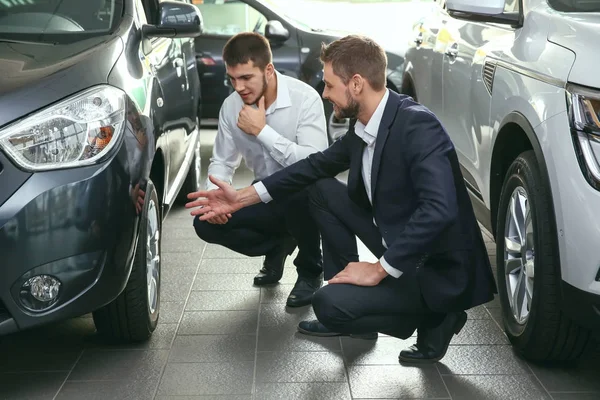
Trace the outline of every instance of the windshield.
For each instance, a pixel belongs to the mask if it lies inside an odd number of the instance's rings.
[[[103,35],[112,31],[121,18],[123,10],[123,0],[0,0],[0,41],[12,41],[53,42],[59,43],[70,42],[94,36]]]
[[[600,12],[600,0],[547,0],[551,7],[558,11],[565,12]]]

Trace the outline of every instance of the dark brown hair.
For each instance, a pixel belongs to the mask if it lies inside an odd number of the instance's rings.
[[[254,65],[262,70],[264,70],[268,64],[272,62],[272,54],[269,42],[266,38],[259,34],[251,32],[244,32],[236,35],[229,39],[223,50],[223,59],[227,66],[233,67],[239,64],[245,64],[252,60]]]
[[[341,78],[346,85],[354,74],[358,74],[367,80],[374,90],[381,90],[386,87],[387,56],[383,48],[370,38],[358,35],[350,35],[334,41],[329,44],[322,43],[320,57],[322,63],[326,63],[331,62],[334,73]]]

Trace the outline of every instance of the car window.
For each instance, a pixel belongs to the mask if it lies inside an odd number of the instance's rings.
[[[1,0],[0,5],[0,37],[25,35],[35,35],[35,39],[43,42],[46,35],[59,35],[52,38],[53,41],[60,40],[60,35],[103,34],[110,32],[120,20],[122,14],[123,0],[26,0]],[[33,37],[27,37],[29,41]]]
[[[600,0],[548,0],[549,5],[553,8],[558,11],[567,12],[600,12]]]
[[[204,24],[204,34],[231,36],[243,32],[256,32],[264,35],[267,19],[264,15],[254,8],[243,2],[238,0],[191,0],[202,13]]]
[[[506,13],[516,13],[520,12],[520,0],[506,0],[504,11]]]

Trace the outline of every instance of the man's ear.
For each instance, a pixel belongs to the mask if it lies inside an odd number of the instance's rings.
[[[269,63],[265,68],[265,72],[266,76],[270,79],[275,75],[275,69],[273,64],[271,63]]]
[[[364,85],[364,79],[361,75],[357,74],[353,75],[350,81],[350,88],[356,96],[362,92]]]

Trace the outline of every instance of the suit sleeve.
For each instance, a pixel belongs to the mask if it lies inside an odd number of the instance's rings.
[[[407,268],[414,268],[414,260],[430,250],[432,245],[437,237],[441,233],[458,218],[458,207],[453,172],[448,156],[453,149],[452,143],[438,120],[431,113],[424,111],[414,111],[412,116],[406,123],[406,137],[403,151],[417,198],[417,207],[400,233],[385,253],[384,258],[390,265],[399,270],[405,272]]]
[[[301,190],[311,184],[322,178],[334,177],[340,173],[348,169],[350,164],[350,153],[349,144],[351,133],[349,132],[341,139],[336,141],[328,148],[321,152],[316,152],[301,160],[269,176],[261,181],[267,193],[263,193],[262,198],[282,199]]]

